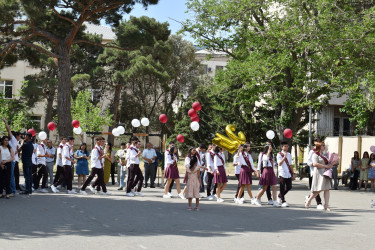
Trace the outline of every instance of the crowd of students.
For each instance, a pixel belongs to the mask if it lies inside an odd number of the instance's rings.
[[[25,139],[21,141],[21,134],[12,132],[4,119],[9,135],[2,138],[1,147],[0,190],[5,190],[5,195],[8,199],[23,187],[22,195],[29,195],[36,191],[45,193],[49,192],[48,185],[48,175],[51,190],[55,193],[60,192],[62,186],[66,186],[67,193],[87,195],[87,187],[94,193],[109,195],[106,185],[109,181],[109,176],[111,164],[105,165],[113,161],[112,145],[105,143],[104,137],[96,137],[96,143],[90,153],[87,149],[87,145],[83,143],[77,151],[73,151],[74,137],[62,138],[56,151],[50,140],[43,140],[38,144],[34,137],[29,133],[25,133]],[[275,153],[271,141],[267,141],[262,152],[259,154],[257,166],[254,166],[250,143],[241,144],[234,156],[235,175],[238,181],[238,185],[234,198],[235,204],[243,204],[245,200],[244,195],[247,190],[250,203],[257,206],[262,206],[261,198],[266,192],[268,204],[277,207],[289,207],[285,197],[291,189],[295,175],[293,171],[291,155],[288,151],[289,147],[287,142],[281,142],[281,152]],[[174,142],[170,142],[164,156],[165,182],[163,198],[168,199],[172,197],[172,188],[175,182],[179,199],[188,199],[189,206],[188,210],[192,209],[192,199],[196,200],[195,210],[199,210],[199,199],[203,197],[200,193],[206,185],[207,200],[215,200],[219,203],[224,202],[222,196],[227,184],[226,161],[222,148],[214,145],[208,145],[207,152],[204,144],[190,148],[184,162],[185,170],[184,182],[186,187],[181,190],[178,162],[178,150]],[[118,165],[119,192],[124,189],[127,197],[143,196],[142,188],[147,188],[150,180],[150,188],[154,188],[157,168],[161,155],[154,150],[151,144],[147,144],[147,148],[141,152],[141,143],[137,137],[132,137],[128,144],[122,143],[121,148],[116,154]],[[309,154],[309,164],[312,173],[311,194],[306,197],[305,205],[308,209],[312,200],[316,199],[318,209],[330,210],[329,205],[329,191],[331,187],[331,180],[324,176],[324,171],[333,167],[326,158],[324,142],[315,139],[315,147]],[[365,172],[365,166],[369,166],[368,175],[373,177],[373,168],[371,164],[375,159],[372,154],[369,160],[365,152],[364,157],[360,162],[357,154],[353,159],[352,165],[355,172],[357,167]],[[258,177],[261,188],[257,194],[253,196],[251,188],[253,175]],[[25,184],[20,186],[19,177],[19,155],[21,155]],[[73,188],[74,165],[78,176],[78,191]],[[140,159],[144,160],[144,167],[145,179],[140,168]],[[323,206],[319,194],[324,191],[325,206]],[[54,161],[56,157],[56,173],[53,177]],[[366,181],[365,176],[361,171],[361,181]],[[278,178],[280,187],[277,194]],[[91,169],[90,174],[88,161],[90,161]],[[277,176],[274,174],[277,167]],[[1,194],[0,198],[5,196]]]

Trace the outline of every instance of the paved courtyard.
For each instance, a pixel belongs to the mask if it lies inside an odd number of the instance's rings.
[[[240,205],[234,204],[233,199],[236,186],[236,180],[231,180],[223,195],[225,202],[219,205],[216,201],[201,201],[200,211],[187,211],[187,201],[175,198],[162,200],[162,189],[143,189],[144,197],[126,198],[123,192],[117,191],[117,186],[108,186],[112,196],[91,195],[86,196],[49,193],[45,194],[37,193],[30,196],[17,196],[9,200],[0,199],[0,208],[2,215],[0,221],[0,249],[136,249],[165,249],[170,248],[183,249],[294,249],[371,249],[373,245],[373,230],[375,223],[375,208],[370,209],[370,200],[375,198],[375,193],[363,192],[351,192],[345,189],[331,191],[331,202],[332,212],[317,211],[314,207],[309,210],[304,209],[304,197],[308,192],[305,180],[294,182],[294,189],[287,196],[290,208],[274,208],[264,204],[265,196],[263,198],[263,207],[256,207],[247,203]],[[258,186],[253,185],[254,195]]]

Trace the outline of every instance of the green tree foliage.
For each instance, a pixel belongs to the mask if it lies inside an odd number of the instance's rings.
[[[81,0],[37,0],[33,1],[25,0],[0,0],[0,7],[3,11],[0,17],[0,29],[1,35],[0,55],[1,63],[5,60],[14,62],[18,58],[24,57],[33,62],[39,58],[35,53],[30,53],[35,51],[56,59],[57,65],[57,78],[59,82],[57,90],[58,114],[58,128],[61,133],[67,135],[72,134],[71,125],[71,78],[72,74],[71,61],[72,52],[74,46],[79,46],[83,48],[87,45],[106,47],[119,47],[115,44],[103,44],[92,39],[84,33],[84,22],[99,24],[101,20],[105,20],[107,24],[114,26],[118,26],[123,14],[130,13],[135,4],[140,4],[144,7],[153,4],[157,4],[159,0],[135,0],[131,1],[125,0],[120,1],[100,0],[93,1]],[[22,46],[23,50],[17,48],[18,44]]]
[[[198,41],[199,45],[211,50],[226,52],[231,58],[226,69],[216,77],[214,87],[221,103],[217,105],[218,109],[226,110],[222,116],[228,123],[240,122],[239,129],[246,130],[257,126],[261,123],[277,132],[280,140],[284,140],[283,131],[286,127],[292,129],[295,135],[305,136],[303,129],[308,122],[307,106],[312,105],[314,112],[321,110],[326,104],[331,95],[359,81],[363,81],[373,64],[375,52],[368,38],[373,34],[371,13],[374,9],[361,8],[350,2],[321,0],[309,1],[257,1],[241,0],[237,1],[225,0],[216,1],[210,0],[189,0],[187,5],[194,18],[184,23],[184,31],[188,31]],[[265,141],[265,130],[260,134]],[[259,133],[250,135],[255,137]]]

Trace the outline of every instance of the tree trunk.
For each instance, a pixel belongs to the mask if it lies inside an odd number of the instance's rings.
[[[44,124],[44,132],[45,130],[49,139],[50,134],[50,130],[47,127],[49,122],[51,122],[53,118],[53,104],[55,96],[56,89],[54,88],[52,89],[51,89],[47,97],[46,114]]]
[[[61,43],[58,49],[58,77],[59,83],[58,88],[57,103],[58,125],[57,123],[58,131],[60,136],[72,136],[72,128],[71,121],[72,123],[71,108],[71,73],[70,52],[68,46],[62,43]]]
[[[119,84],[115,86],[115,91],[114,96],[112,109],[113,117],[113,122],[111,126],[109,126],[109,131],[107,132],[111,132],[113,128],[115,128],[116,127],[118,118],[119,110],[121,95],[122,88],[122,84],[119,83]],[[114,136],[112,135],[108,135],[108,142],[112,143],[113,146],[114,144]]]

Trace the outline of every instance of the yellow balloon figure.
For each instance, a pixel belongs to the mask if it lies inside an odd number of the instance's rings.
[[[226,150],[232,154],[237,150],[239,145],[244,143],[246,142],[246,138],[243,132],[239,132],[237,136],[235,133],[234,133],[236,129],[235,125],[231,124],[227,125],[225,130],[228,137],[225,136],[219,133],[215,133],[215,137],[212,141],[212,143]]]

